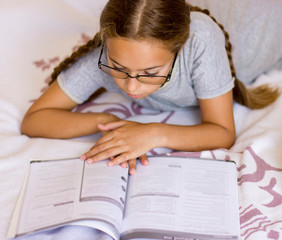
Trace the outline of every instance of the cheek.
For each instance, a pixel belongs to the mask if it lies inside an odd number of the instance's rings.
[[[147,89],[148,93],[152,93],[158,90],[160,87],[159,85],[148,85]]]
[[[118,86],[119,87],[122,89],[124,89],[124,88],[126,81],[127,80],[123,79],[113,78],[116,83]]]
[[[146,97],[151,94],[158,90],[161,87],[158,85],[151,85],[136,83],[139,85],[136,88],[136,93],[139,94],[144,94],[144,97]],[[114,78],[114,80],[119,88],[126,92],[128,91],[127,81],[126,79],[122,79]]]

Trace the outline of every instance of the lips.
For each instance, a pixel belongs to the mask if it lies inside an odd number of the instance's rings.
[[[138,99],[143,98],[143,95],[141,94],[131,94],[127,93],[128,96],[134,99]]]

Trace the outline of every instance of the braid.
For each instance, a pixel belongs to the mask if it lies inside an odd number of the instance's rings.
[[[100,32],[98,32],[94,37],[94,38],[90,40],[85,44],[81,46],[74,52],[68,57],[61,62],[58,66],[54,68],[53,72],[51,75],[51,80],[49,83],[50,86],[57,78],[60,73],[68,68],[73,64],[80,58],[87,54],[88,53],[92,50],[101,45],[102,41]]]
[[[194,11],[203,13],[209,16],[220,28],[224,34],[225,38],[225,46],[230,66],[232,77],[235,78],[235,85],[233,89],[233,97],[235,101],[252,109],[259,109],[264,107],[274,102],[278,98],[280,94],[278,88],[272,88],[265,84],[261,86],[253,88],[248,88],[236,77],[236,73],[232,57],[232,46],[229,38],[229,34],[225,30],[222,24],[218,23],[216,19],[212,16],[210,14],[209,10],[200,8],[196,6],[192,6],[188,4],[187,5],[190,9],[190,11]]]

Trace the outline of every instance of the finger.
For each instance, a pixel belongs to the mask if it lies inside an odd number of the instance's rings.
[[[149,165],[149,161],[147,155],[145,154],[139,157],[141,164],[145,166]]]
[[[110,132],[108,131],[101,131],[102,135],[104,136],[108,134]]]
[[[101,131],[101,127],[104,130],[112,130],[118,128],[122,126],[127,122],[125,121],[115,121],[117,122],[112,122],[105,124],[98,124],[98,127]]]
[[[136,171],[136,159],[130,159],[128,162],[129,167],[129,171],[130,175],[134,175]]]
[[[120,163],[120,166],[123,168],[127,168],[127,162],[124,162]],[[112,159],[111,158],[111,160],[112,160]]]
[[[110,131],[111,129],[103,124],[99,124],[97,125],[99,129],[99,130],[104,131]]]
[[[130,159],[131,158],[128,158],[126,154],[121,157],[121,155],[120,154],[124,152],[125,149],[123,147],[117,146],[119,147],[114,147],[99,151],[98,149],[98,153],[95,149],[90,151],[84,155],[86,155],[86,161],[89,163],[93,163],[108,159],[113,159],[107,163],[109,164],[107,165],[112,166],[117,165]]]
[[[98,141],[95,144],[89,151],[81,155],[80,159],[82,160],[86,160],[91,157],[96,155],[97,154],[113,147],[112,144],[108,144],[106,143],[113,139],[109,135],[111,134],[107,134],[107,135],[103,137]],[[113,155],[109,155],[108,157],[113,157]]]
[[[102,137],[99,141],[97,141],[93,147],[89,149],[89,151],[85,153],[80,156],[80,159],[84,161],[87,160],[93,156],[94,156],[100,152],[104,151],[110,148],[111,147],[106,144],[107,140],[105,135],[104,137]],[[106,141],[104,142],[97,143],[103,138],[103,141]],[[112,157],[114,156],[109,156],[109,158]],[[109,135],[108,133],[107,138],[109,138],[108,135]],[[91,163],[90,161],[89,159],[89,163]],[[109,140],[111,140],[110,138]]]
[[[132,159],[132,155],[131,157],[130,154],[126,152],[121,153],[120,155],[116,154],[116,157],[112,160],[108,162],[108,166],[113,166],[123,163],[121,162],[126,162],[131,159]]]
[[[81,160],[84,161],[87,159],[85,155],[86,154],[82,154],[80,157]]]
[[[112,132],[108,131],[107,132],[107,133],[100,138],[94,145],[91,149],[92,149],[98,146],[99,145],[100,145],[109,141],[113,139],[114,136],[113,136]]]
[[[106,149],[106,147],[104,146],[98,146],[94,145],[89,151],[85,153],[80,156],[80,159],[85,161],[86,160],[89,162],[87,163],[91,163],[90,157],[91,158],[93,156],[94,156],[100,152],[103,151],[107,150]],[[109,158],[110,158],[114,156],[109,156]]]

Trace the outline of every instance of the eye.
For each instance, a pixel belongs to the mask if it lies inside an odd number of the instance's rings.
[[[118,67],[113,64],[113,68],[119,70],[124,70],[124,68],[120,67]]]
[[[126,68],[122,67],[118,67],[114,64],[112,64],[114,69],[121,71],[122,71],[126,72],[128,70]]]
[[[154,76],[158,75],[159,72],[151,72],[145,71],[145,73],[144,71],[145,75]]]

